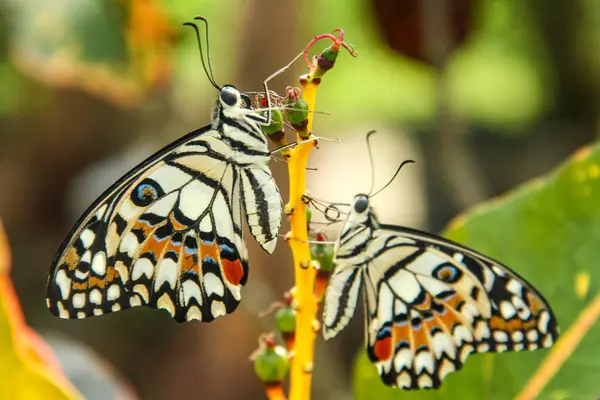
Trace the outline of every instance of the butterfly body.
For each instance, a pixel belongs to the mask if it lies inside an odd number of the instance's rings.
[[[555,317],[545,299],[525,280],[503,265],[466,247],[411,228],[380,224],[369,205],[367,195],[358,195],[340,234],[335,250],[335,268],[325,296],[323,332],[325,339],[332,338],[346,327],[354,313],[361,288],[365,299],[365,337],[368,356],[376,366],[384,383],[408,389],[437,388],[449,373],[460,369],[471,353],[529,350],[551,346],[559,335]]]
[[[273,252],[281,219],[281,198],[268,166],[270,155],[266,140],[260,128],[265,119],[251,108],[235,88],[227,85],[221,88],[212,124],[186,135],[147,159],[112,186],[84,213],[57,252],[48,279],[47,304],[52,313],[62,318],[83,318],[141,305],[167,310],[177,322],[194,320],[209,321],[236,310],[241,297],[241,287],[246,283],[248,272],[247,254],[242,235],[242,213],[244,213],[251,233],[266,251]]]

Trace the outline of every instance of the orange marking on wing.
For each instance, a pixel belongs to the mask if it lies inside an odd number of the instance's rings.
[[[541,310],[545,310],[547,308],[546,307],[542,301],[536,296],[532,293],[527,291],[526,295],[526,299],[529,307],[533,315],[538,315]]]
[[[103,289],[109,284],[115,280],[119,275],[118,271],[116,271],[114,267],[108,267],[106,274],[104,278],[98,278],[93,276],[89,278],[88,282],[74,282],[72,286],[74,290],[87,290],[91,288],[97,287]]]
[[[186,254],[184,251],[181,255],[180,261],[181,269],[182,272],[189,272],[189,271],[193,272],[197,275],[199,274],[199,270],[198,263],[194,261],[194,255],[192,254]]]
[[[396,346],[403,340],[407,341],[408,343],[410,340],[410,336],[409,332],[410,328],[410,322],[409,324],[408,322],[403,325],[394,325],[392,330],[392,334],[394,345],[395,346]]]
[[[432,296],[427,293],[424,301],[420,304],[414,304],[411,306],[418,310],[423,311],[428,310],[431,308]]]
[[[174,251],[179,257],[182,245],[182,243],[181,242],[177,244],[173,243],[172,238],[168,238],[168,242],[165,247],[164,250],[165,253],[172,250],[173,251]]]
[[[172,224],[174,229],[178,231],[188,228],[189,227],[181,223],[175,219],[174,214],[172,211],[169,215],[169,219]]]
[[[452,332],[452,326],[455,324],[462,324],[462,322],[456,314],[454,310],[449,308],[447,305],[444,305],[445,309],[445,313],[441,314],[436,312],[433,313],[434,317],[438,322],[441,325],[445,327],[447,332]]]
[[[74,271],[77,267],[79,263],[80,259],[75,248],[74,247],[70,247],[66,254],[64,255],[63,260],[67,263],[69,271]]]
[[[162,254],[163,250],[170,242],[169,238],[166,238],[160,241],[159,242],[153,234],[147,238],[142,247],[139,253],[140,255],[149,252],[153,253],[158,258]]]
[[[217,262],[219,261],[219,247],[216,242],[217,241],[214,241],[210,243],[206,243],[200,240],[199,242],[199,246],[200,260],[202,260],[206,257],[209,257],[213,259]]]
[[[418,329],[412,328],[412,346],[413,352],[420,348],[422,346],[429,347],[429,342],[425,327],[426,326],[422,325]]]
[[[222,266],[225,278],[230,284],[235,285],[239,285],[244,275],[244,271],[240,260],[231,261],[226,259],[222,259]]]
[[[387,336],[383,338],[376,341],[373,347],[373,352],[376,357],[381,361],[386,361],[390,359],[393,353],[393,342],[391,336]]]
[[[142,230],[146,238],[151,235],[151,234],[154,230],[156,227],[149,225],[147,222],[139,220],[135,222],[136,223],[132,226],[132,230]]]
[[[534,319],[527,321],[523,321],[519,319],[515,318],[507,321],[500,317],[496,316],[492,316],[489,321],[489,325],[491,329],[499,330],[507,332],[512,332],[524,329],[536,328],[536,324]]]
[[[460,294],[456,293],[456,294],[447,300],[444,301],[444,303],[454,309],[457,309],[459,303],[463,302],[464,300],[464,296],[463,298]]]

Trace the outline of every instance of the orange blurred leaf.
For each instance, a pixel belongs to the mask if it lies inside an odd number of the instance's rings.
[[[25,323],[17,297],[10,278],[10,265],[11,261],[9,247],[5,232],[0,220],[0,399],[77,399],[82,397],[63,375],[59,365],[48,345],[32,330]]]

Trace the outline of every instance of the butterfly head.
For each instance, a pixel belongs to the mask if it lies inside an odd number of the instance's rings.
[[[242,94],[234,86],[230,85],[223,85],[219,90],[219,94],[218,103],[223,109],[234,108],[238,108],[242,107]]]
[[[348,222],[356,226],[372,226],[376,223],[376,219],[372,209],[370,205],[370,200],[368,196],[364,194],[357,194],[354,198],[351,210],[348,217]]]

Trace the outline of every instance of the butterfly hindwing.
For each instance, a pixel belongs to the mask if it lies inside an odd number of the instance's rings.
[[[367,302],[367,350],[370,358],[378,367],[382,379],[386,384],[410,389],[439,387],[446,375],[460,369],[471,353],[513,351],[551,346],[559,334],[556,321],[544,298],[521,278],[504,266],[467,248],[439,238],[406,228],[397,228],[395,233],[384,229],[376,231],[375,236],[386,237],[387,244],[381,254],[373,258],[365,270],[365,287]]]
[[[232,149],[217,137],[216,132],[207,127],[187,136],[151,157],[114,185],[84,214],[57,254],[48,281],[48,306],[53,313],[63,318],[82,318],[140,305],[165,309],[178,321],[197,319],[208,321],[233,311],[239,303],[241,287],[247,280],[246,250],[242,240],[239,171],[227,158]]]
[[[559,334],[557,322],[547,302],[536,289],[508,267],[467,247],[433,235],[406,227],[380,224],[369,204],[369,197],[360,193],[355,198],[335,246],[334,269],[324,298],[323,333],[326,340],[332,338],[347,326],[356,309],[359,288],[362,287],[365,304],[365,339],[368,356],[377,367],[383,382],[388,385],[407,389],[438,388],[449,373],[461,369],[470,354],[474,353],[530,350],[552,346]]]

